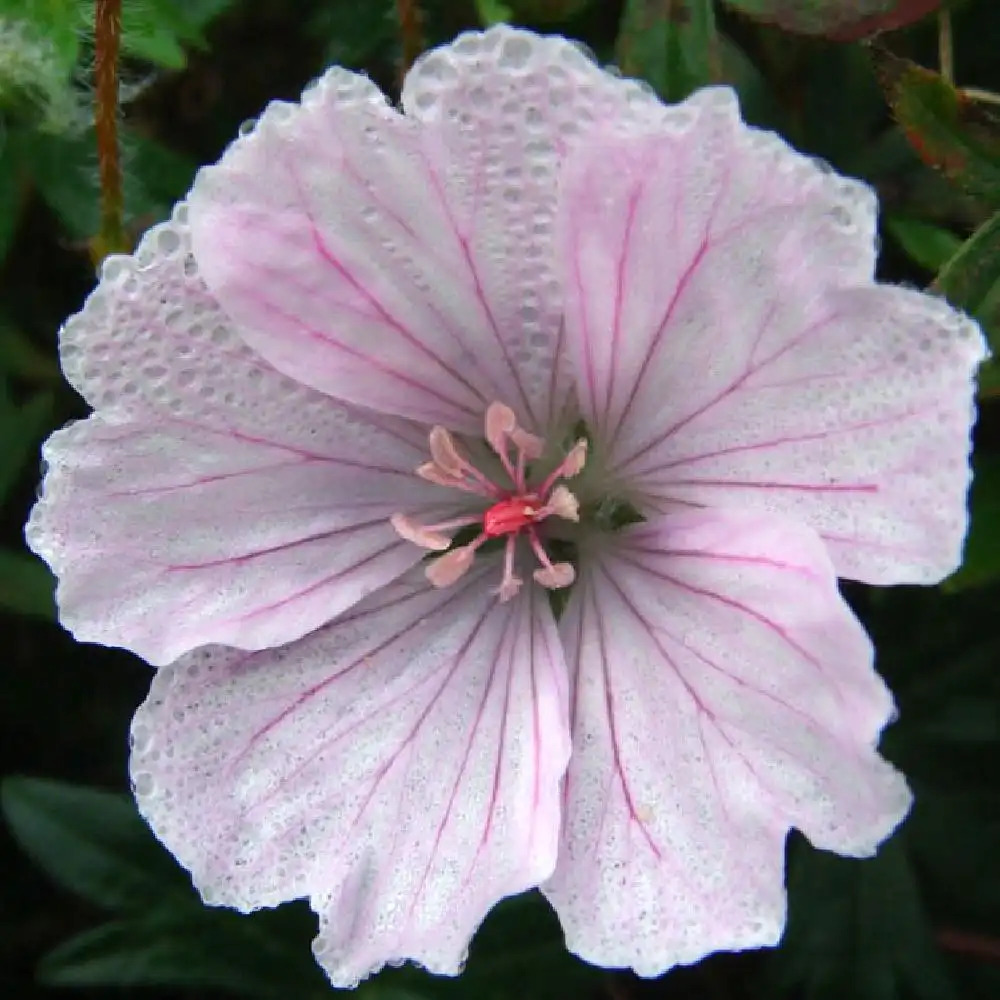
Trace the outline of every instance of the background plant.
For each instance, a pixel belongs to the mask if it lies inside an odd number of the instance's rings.
[[[365,70],[391,94],[414,54],[466,28],[506,20],[567,34],[675,101],[704,83],[727,82],[738,88],[747,118],[877,188],[883,205],[881,279],[934,288],[980,320],[997,351],[1000,333],[1000,3],[983,0],[419,0],[122,0],[117,125],[123,179],[121,229],[110,232],[102,216],[101,165],[94,128],[95,0],[0,0],[0,633],[4,638],[0,729],[5,739],[4,773],[3,796],[0,994],[44,998],[71,986],[91,996],[239,996],[293,1000],[331,994],[309,953],[313,917],[297,904],[247,917],[203,907],[181,873],[138,818],[125,792],[125,732],[148,681],[148,668],[122,652],[75,645],[54,623],[51,577],[23,547],[20,531],[38,481],[37,445],[51,429],[85,412],[82,403],[61,380],[56,357],[57,329],[94,284],[94,262],[110,247],[129,244],[187,190],[197,164],[214,160],[241,123],[274,97],[293,97],[331,61]],[[503,903],[478,935],[464,978],[440,981],[413,969],[390,970],[360,988],[361,999],[651,997],[973,1000],[1000,996],[1000,631],[994,622],[1000,590],[1000,363],[992,361],[981,372],[971,530],[964,569],[938,589],[877,591],[851,585],[848,596],[875,636],[881,669],[897,696],[902,716],[886,735],[884,750],[911,778],[918,797],[914,815],[873,860],[851,861],[819,853],[794,837],[788,847],[791,920],[782,946],[774,951],[715,957],[651,983],[594,971],[564,953],[556,921],[536,894]]]

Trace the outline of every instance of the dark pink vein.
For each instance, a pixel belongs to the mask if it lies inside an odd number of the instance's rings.
[[[203,562],[186,564],[171,564],[164,567],[165,572],[193,571],[221,566],[246,564],[262,557],[339,536],[348,536],[360,531],[379,525],[383,525],[387,523],[385,518],[376,518],[367,521],[357,522],[348,526],[323,531],[268,547],[252,550],[248,552]]]
[[[602,682],[605,694],[605,708],[609,729],[614,769],[618,776],[627,810],[632,821],[638,828],[651,851],[658,860],[662,860],[662,852],[635,806],[630,784],[621,759],[620,744],[617,727],[614,692],[608,664],[609,660],[603,617],[597,604],[596,595],[591,591],[591,600],[598,638],[601,660]]]
[[[472,280],[476,298],[486,318],[502,357],[510,373],[525,410],[526,415],[537,421],[537,417],[526,394],[517,368],[510,354],[508,345],[502,333],[484,290],[481,276],[473,255],[469,239],[461,230],[457,223],[451,204],[441,184],[441,180],[436,171],[428,161],[426,151],[419,146],[419,152],[425,166],[433,188],[458,242],[469,274]]]

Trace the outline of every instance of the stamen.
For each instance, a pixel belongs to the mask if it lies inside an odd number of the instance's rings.
[[[501,602],[505,602],[513,598],[518,592],[524,581],[514,573],[514,561],[516,546],[515,535],[509,535],[506,541],[504,559],[504,571],[501,583],[495,592]]]
[[[580,438],[574,445],[563,460],[550,474],[539,489],[539,493],[543,495],[550,489],[558,479],[567,478],[573,478],[581,472],[585,465],[588,449],[587,439]]]
[[[453,549],[427,565],[425,572],[426,577],[431,584],[438,588],[444,588],[450,586],[459,580],[471,567],[476,549],[486,540],[486,536],[481,536],[469,544]]]
[[[561,478],[572,478],[579,474],[584,468],[588,452],[588,442],[585,438],[581,438],[573,446],[561,464]]]
[[[439,551],[443,551],[449,548],[451,541],[449,537],[420,524],[400,513],[396,513],[389,519],[393,528],[400,537],[423,548]]]
[[[402,538],[427,549],[441,551],[448,549],[451,543],[451,538],[441,532],[450,531],[480,523],[480,518],[470,516],[457,518],[430,525],[422,525],[401,513],[396,513],[390,519],[391,525]]]
[[[560,562],[534,571],[533,578],[540,585],[549,589],[561,589],[569,586],[575,581],[575,571],[572,565],[566,562]]]
[[[431,461],[418,466],[416,475],[434,484],[482,496],[490,502],[479,516],[464,516],[429,525],[421,524],[402,513],[392,515],[390,522],[399,536],[421,547],[443,554],[426,565],[426,577],[434,587],[447,587],[458,581],[471,567],[477,550],[490,538],[504,538],[503,577],[495,592],[500,601],[510,601],[524,584],[514,569],[518,536],[525,535],[541,566],[532,573],[537,584],[552,589],[567,587],[575,581],[575,570],[569,562],[552,563],[540,540],[537,525],[551,516],[574,522],[580,519],[580,505],[572,490],[557,481],[579,475],[586,462],[588,445],[586,439],[578,439],[560,464],[545,479],[541,486],[528,487],[528,464],[540,458],[546,449],[544,440],[519,426],[514,411],[503,403],[493,402],[487,408],[484,420],[485,437],[505,469],[510,482],[503,486],[497,485],[471,463],[447,428],[436,426],[429,433]],[[453,530],[478,524],[480,533],[467,545],[451,548]]]
[[[558,589],[569,586],[575,579],[575,571],[572,565],[566,562],[552,563],[542,546],[535,530],[532,528],[528,530],[529,541],[536,556],[542,564],[542,568],[535,570],[533,576],[536,582],[549,589]]]
[[[436,485],[461,489],[470,490],[467,484],[449,474],[434,462],[428,462],[419,466],[415,471],[418,476]]]
[[[444,428],[440,426],[434,426],[429,434],[430,452],[435,464],[444,472],[460,479],[468,464],[461,456],[450,433]]]
[[[488,405],[485,416],[485,436],[492,449],[503,459],[507,456],[507,439],[517,427],[516,417],[512,409],[499,402],[494,402]]]
[[[561,484],[553,489],[544,507],[537,514],[535,519],[539,519],[543,516],[556,516],[569,521],[579,522],[579,502],[575,495],[565,486]]]
[[[545,443],[543,439],[516,426],[510,434],[510,438],[514,444],[523,454],[526,459],[530,461],[537,460],[543,454]]]

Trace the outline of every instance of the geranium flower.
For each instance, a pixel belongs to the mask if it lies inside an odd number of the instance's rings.
[[[836,176],[740,121],[733,93],[713,88],[667,108],[640,85],[601,71],[568,42],[500,27],[428,53],[407,76],[400,113],[364,78],[333,68],[294,105],[277,103],[199,179],[171,223],[152,229],[134,256],[109,259],[98,288],[61,336],[65,373],[96,411],[48,441],[46,483],[27,536],[58,574],[61,620],[82,640],[125,646],[161,668],[133,725],[132,777],[139,808],[209,901],[248,910],[307,896],[321,919],[315,952],[335,985],[350,985],[388,962],[412,958],[436,973],[458,973],[475,929],[498,899],[539,885],[558,913],[570,949],[591,962],[652,975],[710,952],[775,943],[784,924],[783,842],[793,826],[824,850],[870,855],[909,809],[906,782],[875,750],[893,706],[864,632],[838,594],[837,575],[876,584],[934,582],[957,566],[964,531],[973,372],[985,349],[977,326],[933,296],[874,283],[875,201],[868,187]]]

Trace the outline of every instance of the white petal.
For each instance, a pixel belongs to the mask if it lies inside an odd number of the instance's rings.
[[[558,238],[566,282],[567,344],[578,378],[584,417],[596,428],[599,463],[630,487],[643,509],[672,510],[681,505],[745,506],[801,518],[829,541],[839,574],[877,583],[934,581],[956,567],[964,532],[972,379],[985,345],[975,325],[934,297],[873,284],[875,201],[867,187],[825,172],[772,136],[744,127],[727,91],[700,92],[677,109],[688,114],[687,128],[635,138],[612,134],[576,148],[565,169]]]
[[[476,926],[499,899],[537,884],[554,870],[559,824],[559,784],[568,756],[565,665],[546,597],[533,588],[503,605],[490,593],[494,567],[486,565],[461,587],[438,592],[417,572],[355,608],[340,621],[280,650],[248,655],[215,647],[197,652],[156,674],[151,695],[134,720],[131,770],[139,807],[158,835],[190,871],[205,900],[247,910],[307,895],[321,918],[316,954],[336,986],[349,986],[381,967],[410,957],[436,973],[457,974]]]
[[[25,532],[30,546],[50,564],[59,579],[57,594],[61,622],[81,640],[127,647],[154,664],[165,664],[191,649],[212,642],[253,650],[298,639],[411,567],[424,553],[394,532],[389,518],[401,509],[432,520],[459,512],[453,496],[418,479],[411,471],[423,456],[422,450],[358,418],[347,439],[317,436],[306,448],[164,418],[116,421],[98,414],[55,433],[43,448],[47,469],[42,494]]]
[[[872,646],[836,590],[836,578],[823,545],[809,529],[766,515],[686,512],[622,531],[615,546],[584,565],[562,625],[573,687],[571,702],[574,752],[565,782],[565,832],[556,873],[543,889],[559,913],[570,949],[598,966],[629,967],[648,977],[718,950],[774,944],[782,933],[785,911],[783,880],[784,840],[790,826],[799,827],[817,846],[853,855],[870,854],[906,813],[910,799],[904,780],[874,750],[878,734],[893,710],[890,695],[872,668]]]

